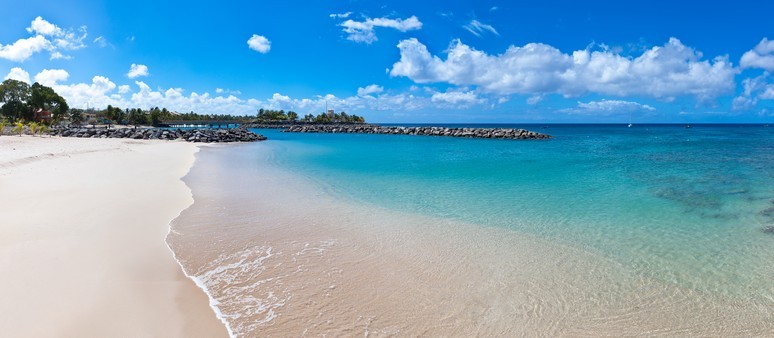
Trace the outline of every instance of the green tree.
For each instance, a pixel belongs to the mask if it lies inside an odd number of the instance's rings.
[[[69,107],[64,99],[51,88],[40,84],[36,82],[30,88],[30,98],[28,104],[33,111],[38,110],[46,110],[51,112],[54,121],[59,121],[64,117],[69,109]]]
[[[295,123],[298,118],[298,114],[297,113],[293,111],[289,111],[287,114],[287,119],[294,123]]]
[[[27,103],[30,99],[31,93],[29,85],[27,83],[20,81],[11,79],[7,79],[0,84],[0,101],[4,103],[0,110],[2,110],[2,114],[9,119],[12,120],[31,119],[31,112]]]
[[[158,125],[161,121],[162,113],[163,112],[157,108],[159,107],[157,107],[151,111],[149,115],[149,120],[150,124],[154,126]]]
[[[146,116],[142,110],[138,108],[135,108],[131,109],[127,119],[129,123],[136,126],[138,125],[142,125],[147,124],[147,118]]]
[[[79,125],[84,122],[84,114],[83,116],[84,111],[81,109],[70,109],[68,113],[71,124]]]

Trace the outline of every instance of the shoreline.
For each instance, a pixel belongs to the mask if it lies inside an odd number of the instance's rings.
[[[218,302],[212,295],[204,284],[195,276],[193,276],[188,273],[169,242],[168,239],[173,232],[173,224],[185,211],[193,206],[195,202],[192,189],[185,183],[184,179],[196,163],[199,152],[204,145],[198,147],[196,153],[194,153],[194,159],[188,172],[180,178],[180,181],[184,183],[188,191],[191,203],[179,212],[174,218],[169,221],[167,234],[164,238],[164,242],[166,247],[181,271],[192,283],[206,295],[209,307],[228,333],[228,337],[235,337],[235,336],[229,324],[218,307],[217,306]]]
[[[274,335],[331,334],[335,335],[378,334],[494,335],[498,334],[603,335],[679,334],[720,335],[761,334],[773,330],[763,319],[773,315],[764,302],[753,305],[743,300],[717,296],[648,278],[596,252],[512,231],[421,215],[397,212],[340,197],[312,178],[281,170],[271,159],[269,145],[243,146],[226,149],[203,149],[184,181],[193,191],[195,202],[173,222],[174,238],[168,239],[188,273],[199,278],[236,335]],[[222,174],[213,180],[213,172]]]
[[[73,138],[57,138],[0,136],[0,145],[0,204],[3,208],[4,225],[0,227],[0,269],[6,277],[0,280],[0,287],[10,295],[0,307],[0,332],[12,336],[108,336],[118,334],[182,337],[199,335],[212,336],[227,336],[225,328],[212,311],[207,297],[195,282],[184,274],[165,241],[170,222],[193,202],[189,189],[181,179],[192,167],[198,147],[187,142],[139,141],[122,139],[77,140]]]

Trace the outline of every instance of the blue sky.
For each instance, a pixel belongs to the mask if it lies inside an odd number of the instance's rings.
[[[454,1],[434,3],[414,1],[272,1],[221,1],[205,4],[169,1],[11,1],[0,14],[0,76],[51,85],[75,107],[163,107],[182,112],[253,114],[260,107],[317,113],[328,107],[364,116],[371,122],[774,122],[774,43],[774,26],[769,23],[774,3],[758,1],[694,4],[671,1],[633,4],[621,1],[576,2]]]

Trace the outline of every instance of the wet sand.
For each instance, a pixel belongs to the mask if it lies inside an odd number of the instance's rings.
[[[198,278],[215,300],[221,316],[238,336],[392,336],[757,336],[774,334],[772,300],[733,299],[705,293],[648,278],[593,251],[508,230],[395,211],[346,199],[315,179],[287,172],[273,165],[272,149],[266,144],[204,149],[197,156],[197,163],[183,180],[192,188],[195,202],[174,221],[168,241],[189,274]]]
[[[189,171],[198,148],[191,144],[180,142],[0,136],[0,276],[0,288],[5,296],[0,303],[0,337],[101,337],[112,336],[195,337],[227,337],[227,332],[210,307],[206,296],[181,270],[164,240],[171,220],[193,202],[190,191],[180,179]]]

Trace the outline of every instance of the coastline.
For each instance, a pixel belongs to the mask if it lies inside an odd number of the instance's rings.
[[[213,313],[206,296],[194,282],[184,275],[164,240],[171,220],[193,202],[189,189],[180,179],[192,167],[198,147],[187,142],[139,141],[123,139],[90,139],[1,136],[0,142],[0,204],[4,221],[0,229],[0,270],[5,277],[0,280],[0,288],[8,295],[0,306],[0,330],[3,335],[20,337],[31,336],[107,336],[116,335],[185,337],[194,336],[227,336],[225,329]]]
[[[237,336],[264,335],[390,335],[417,334],[450,336],[469,335],[554,335],[565,336],[636,335],[763,335],[772,332],[770,302],[736,299],[715,295],[649,278],[605,257],[602,253],[509,230],[389,210],[339,196],[321,181],[289,172],[275,165],[270,144],[242,145],[226,149],[203,149],[197,156],[197,163],[183,180],[193,191],[195,202],[174,221],[169,242],[188,274],[195,277],[214,299],[220,316]]]

